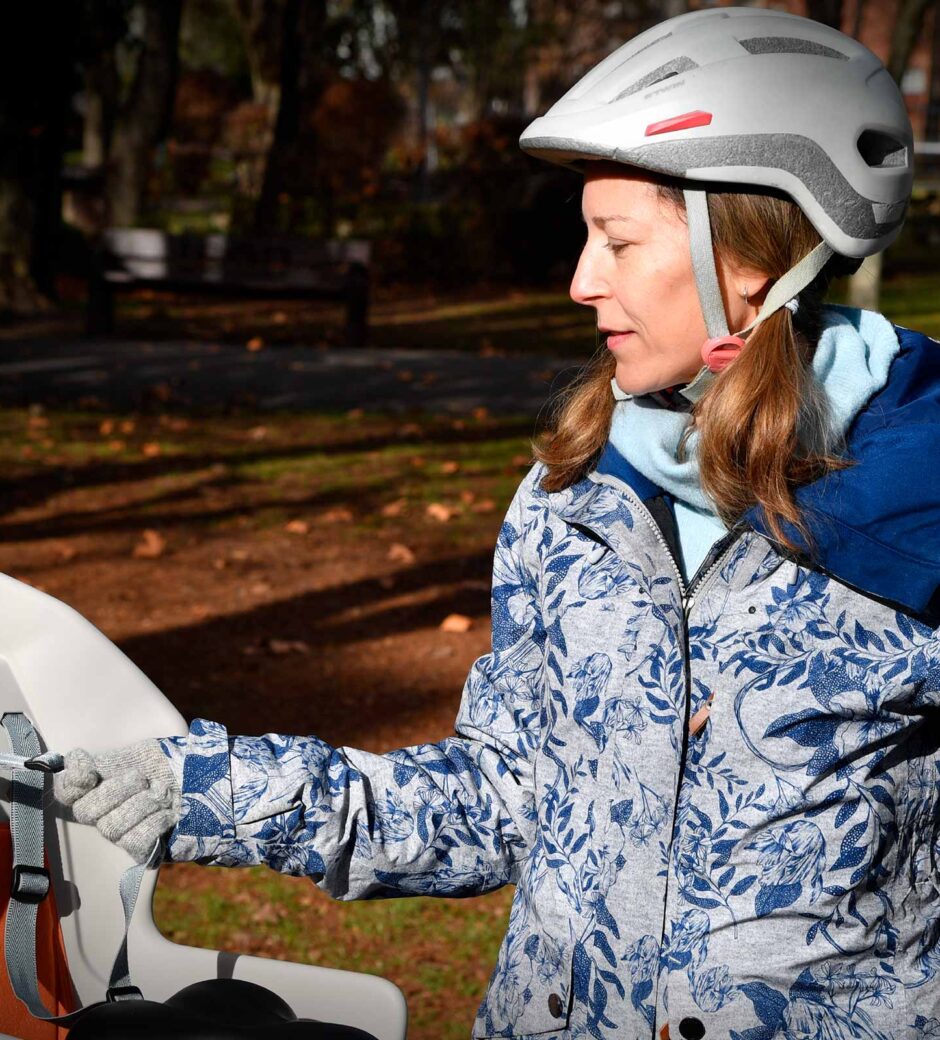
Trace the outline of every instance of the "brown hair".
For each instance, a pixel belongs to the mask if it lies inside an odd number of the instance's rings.
[[[793,494],[795,487],[849,465],[835,453],[841,445],[830,424],[826,396],[813,378],[811,363],[822,325],[821,305],[830,279],[843,258],[835,258],[800,296],[797,315],[782,307],[749,334],[744,348],[692,408],[692,420],[680,446],[681,458],[693,428],[700,434],[697,449],[702,487],[714,502],[721,520],[730,527],[751,505],[762,506],[770,536],[794,552],[801,547],[785,533],[784,523],[792,524],[807,545],[813,544]],[[774,282],[817,245],[821,237],[797,205],[779,192],[709,192],[707,197],[717,257],[738,266],[763,272]],[[576,378],[550,402],[550,427],[533,442],[534,456],[549,468],[540,485],[549,492],[564,489],[585,476],[596,463],[607,439],[615,401],[610,386],[617,362],[604,346],[599,348]],[[670,203],[684,216],[685,210],[681,182],[650,175],[661,199]]]

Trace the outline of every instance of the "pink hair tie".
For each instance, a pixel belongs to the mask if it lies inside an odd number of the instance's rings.
[[[707,339],[703,345],[701,353],[705,365],[711,372],[716,373],[720,372],[730,364],[736,357],[745,344],[744,340],[738,336],[732,335],[726,335]]]

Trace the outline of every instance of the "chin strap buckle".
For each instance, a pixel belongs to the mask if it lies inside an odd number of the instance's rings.
[[[716,373],[723,371],[738,355],[746,342],[739,336],[730,334],[707,339],[703,345],[701,353],[704,362],[709,371]]]

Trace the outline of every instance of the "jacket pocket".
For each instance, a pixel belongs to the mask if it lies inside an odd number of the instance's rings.
[[[479,1010],[472,1034],[473,1040],[500,1037],[516,1038],[565,1033],[569,1024],[572,987],[572,957],[570,948],[561,945],[545,935],[531,934],[523,942],[510,934],[506,937],[484,1001]]]

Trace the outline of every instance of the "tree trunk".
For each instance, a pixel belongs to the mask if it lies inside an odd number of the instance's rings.
[[[100,54],[94,64],[87,68],[84,87],[85,107],[83,126],[83,162],[87,167],[100,168],[105,164],[110,148],[118,97],[118,82],[114,51],[107,51]]]
[[[837,29],[841,29],[843,9],[842,0],[807,0],[807,15],[812,19],[821,23]]]
[[[109,220],[115,226],[129,226],[135,224],[139,216],[155,146],[165,138],[171,120],[178,70],[178,41],[182,0],[144,0],[144,28],[142,48],[128,100],[118,115],[111,144],[108,184]]]
[[[891,50],[887,65],[888,70],[895,80],[900,84],[922,27],[925,13],[933,0],[900,0],[892,37]],[[866,258],[858,271],[849,279],[849,305],[876,311],[879,306],[883,259],[880,253]]]
[[[323,82],[319,52],[326,21],[326,0],[286,0],[283,11],[282,36],[280,51],[280,95],[273,136],[267,157],[261,191],[255,211],[254,225],[256,230],[276,228],[279,197],[289,181],[289,174],[300,130],[301,108],[309,109],[316,104]],[[308,127],[305,138],[305,147],[316,147]]]
[[[892,37],[891,51],[887,66],[889,71],[896,81],[900,83],[907,68],[911,55],[921,31],[926,11],[935,0],[900,0]]]
[[[48,309],[54,290],[55,261],[60,247],[61,209],[61,167],[66,116],[73,91],[79,9],[76,3],[55,8],[38,2],[12,5],[5,12],[4,32],[0,38],[0,312],[28,314]]]

